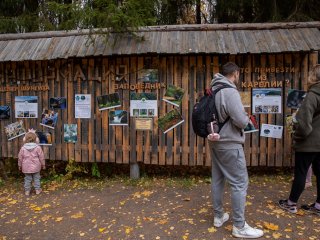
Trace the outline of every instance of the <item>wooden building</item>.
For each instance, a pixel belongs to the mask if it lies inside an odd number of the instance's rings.
[[[272,87],[282,88],[282,114],[257,114],[259,124],[265,123],[285,125],[284,118],[293,111],[286,107],[285,100],[289,89],[305,89],[309,68],[318,63],[318,51],[320,47],[320,22],[302,23],[230,24],[164,26],[142,28],[136,32],[136,37],[111,33],[107,37],[94,35],[88,38],[88,31],[50,32],[0,35],[0,105],[9,105],[11,109],[10,119],[0,121],[1,134],[0,143],[0,157],[16,157],[22,144],[22,137],[8,141],[4,130],[5,126],[18,120],[14,117],[15,105],[15,96],[38,96],[38,118],[22,119],[26,128],[34,127],[41,131],[40,118],[43,107],[48,109],[50,97],[67,97],[67,108],[59,111],[59,119],[56,127],[53,131],[53,146],[43,146],[47,160],[67,160],[71,158],[83,162],[111,162],[120,163],[141,162],[145,164],[168,165],[211,165],[207,141],[194,134],[191,123],[192,108],[210,84],[213,74],[217,73],[222,65],[228,61],[235,61],[241,68],[241,80],[239,91],[250,92],[251,88]],[[120,109],[130,110],[130,92],[153,92],[157,94],[158,116],[153,118],[153,131],[137,131],[134,126],[134,118],[130,116],[128,126],[109,126],[109,110],[99,111],[96,96],[118,92],[122,101]],[[248,166],[292,166],[291,138],[285,126],[282,139],[259,137],[259,133],[247,134],[245,149]],[[185,122],[164,135],[157,125],[157,119],[175,107],[162,101],[167,85],[177,85],[185,90],[180,111]],[[75,94],[91,94],[91,119],[75,119]],[[77,124],[78,138],[77,143],[65,143],[63,136],[63,124]],[[144,84],[140,82],[143,69],[158,69],[159,83]]]

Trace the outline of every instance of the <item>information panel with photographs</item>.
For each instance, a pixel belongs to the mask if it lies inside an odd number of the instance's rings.
[[[50,104],[50,108],[57,109],[66,109],[67,105],[67,101],[65,97],[53,97],[55,98],[50,98],[49,102]]]
[[[261,128],[260,136],[274,138],[280,139],[282,138],[283,130],[283,126],[268,124],[263,124],[262,123]]]
[[[45,145],[49,146],[52,145],[52,134],[49,132],[40,132],[36,131],[36,133],[39,139],[39,145]]]
[[[121,110],[113,110],[109,112],[109,125],[114,125],[123,126],[128,125],[128,115],[127,111]]]
[[[166,133],[173,129],[184,122],[184,120],[180,114],[177,109],[174,109],[172,110],[164,115],[164,116],[159,118],[158,120],[158,124],[159,128],[164,132],[162,133]]]
[[[175,106],[180,107],[185,90],[179,87],[173,85],[169,85],[163,98],[163,100]]]
[[[252,111],[253,113],[262,114],[277,114],[282,112],[282,89],[280,88],[255,88],[257,89],[252,89]]]
[[[75,97],[75,118],[91,118],[91,95],[89,94],[76,94]]]
[[[100,111],[105,110],[112,108],[120,107],[121,105],[119,93],[113,93],[111,94],[99,96],[97,97],[98,107]]]
[[[0,106],[0,120],[3,120],[10,119],[10,106]]]
[[[64,142],[71,143],[76,143],[77,141],[77,124],[64,124]]]
[[[38,118],[38,97],[36,96],[16,96],[15,99],[15,118]]]
[[[6,126],[5,127],[5,132],[9,141],[20,136],[24,135],[26,132],[26,131],[23,125],[23,121],[21,120],[14,123],[10,124]]]
[[[130,96],[130,116],[135,117],[153,117],[158,115],[157,97],[156,93],[131,93]]]
[[[40,125],[53,129],[54,129],[57,123],[58,119],[58,113],[53,110],[43,109],[41,122]]]

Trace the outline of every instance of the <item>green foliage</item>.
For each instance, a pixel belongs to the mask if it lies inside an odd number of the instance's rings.
[[[96,162],[92,164],[91,171],[93,177],[97,177],[100,178],[101,177],[100,173],[99,168]]]
[[[82,165],[79,163],[77,163],[74,159],[70,159],[69,158],[68,163],[65,169],[66,172],[65,179],[68,180],[73,178],[74,174],[79,173],[88,173],[87,169]]]

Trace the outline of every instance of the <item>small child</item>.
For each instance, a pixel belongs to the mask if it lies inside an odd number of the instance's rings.
[[[18,157],[18,162],[19,170],[23,172],[25,175],[24,181],[24,185],[25,195],[29,197],[32,185],[31,186],[32,179],[34,182],[34,186],[36,194],[40,194],[42,190],[41,191],[40,178],[40,172],[41,168],[45,170],[45,165],[44,154],[41,148],[37,143],[38,138],[34,130],[30,129],[26,134],[23,141],[25,143],[20,150]]]

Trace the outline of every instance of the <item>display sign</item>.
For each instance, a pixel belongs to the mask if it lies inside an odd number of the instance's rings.
[[[36,96],[16,96],[15,99],[15,118],[38,118],[38,97]]]
[[[91,118],[91,95],[89,94],[76,94],[75,97],[75,118]]]
[[[152,131],[153,129],[153,118],[135,118],[135,129],[137,130],[148,131]]]

